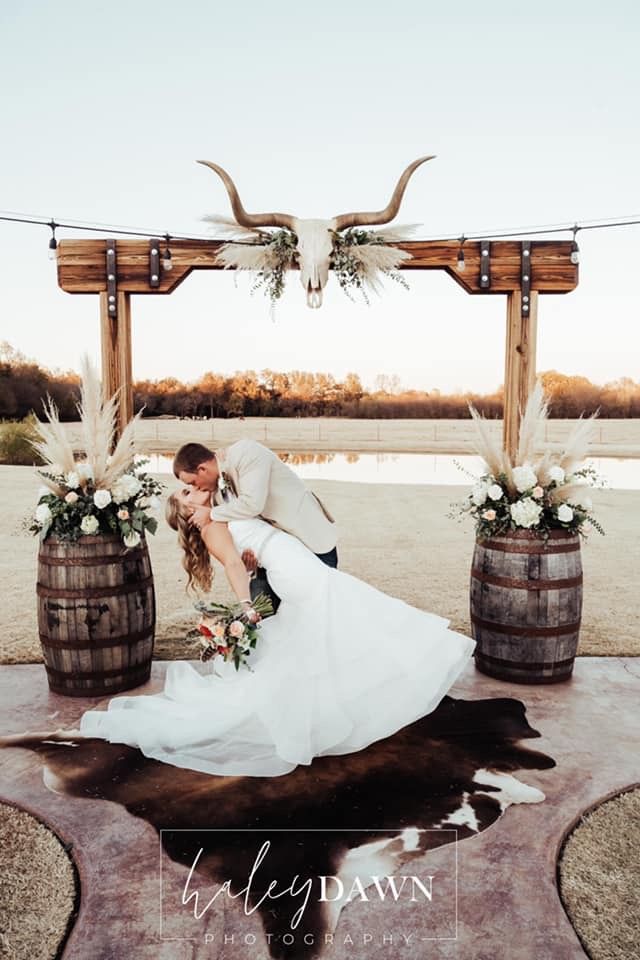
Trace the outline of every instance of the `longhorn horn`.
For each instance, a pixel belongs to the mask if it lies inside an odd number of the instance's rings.
[[[402,173],[387,207],[380,211],[374,212],[356,212],[339,215],[335,218],[336,224],[335,229],[339,231],[349,227],[384,224],[389,222],[396,217],[408,182],[414,171],[423,163],[434,158],[435,154],[414,160]]]
[[[207,166],[217,173],[222,180],[227,190],[236,222],[242,226],[253,228],[272,226],[285,228],[293,230],[295,217],[291,215],[281,213],[251,214],[246,212],[241,202],[237,188],[228,173],[220,166],[209,161],[201,160],[197,162]]]

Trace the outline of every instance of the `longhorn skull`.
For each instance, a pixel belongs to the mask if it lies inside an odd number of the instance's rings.
[[[301,282],[306,292],[308,305],[313,308],[321,307],[323,290],[328,280],[329,263],[333,245],[333,233],[352,227],[386,224],[396,217],[408,182],[414,170],[434,156],[425,156],[414,161],[403,172],[386,207],[378,212],[356,212],[338,215],[330,220],[300,219],[288,214],[280,213],[250,214],[245,211],[233,180],[223,168],[211,161],[197,161],[209,167],[222,179],[228,193],[236,223],[245,228],[276,227],[288,229],[296,235]]]

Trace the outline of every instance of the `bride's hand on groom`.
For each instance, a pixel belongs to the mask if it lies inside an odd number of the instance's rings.
[[[242,554],[241,559],[248,573],[252,575],[256,573],[258,565],[257,559],[253,551],[247,549]]]
[[[201,532],[207,524],[211,522],[210,508],[206,506],[193,506],[191,514],[189,518],[190,525],[196,526]]]

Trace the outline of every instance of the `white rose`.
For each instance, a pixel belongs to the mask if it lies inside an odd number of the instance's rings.
[[[94,493],[93,500],[95,504],[99,509],[103,509],[111,503],[112,499],[111,494],[108,490],[104,489],[99,489]]]
[[[113,499],[116,503],[121,503],[134,497],[141,489],[141,483],[137,478],[129,474],[124,474],[117,479],[111,488]]]
[[[66,485],[71,489],[77,489],[80,485],[80,478],[77,472],[71,471],[66,474],[65,479]]]
[[[65,502],[71,505],[76,504],[79,499],[78,494],[74,491],[69,491],[64,498]]]
[[[126,547],[131,548],[135,547],[139,544],[141,539],[139,533],[135,531],[132,531],[124,537],[124,543]]]
[[[501,499],[503,495],[502,487],[499,484],[495,483],[489,487],[487,492],[490,499],[497,501]]]
[[[517,490],[521,493],[532,488],[537,485],[537,477],[530,465],[526,464],[514,468],[512,472],[513,476],[513,480]]]
[[[488,487],[486,483],[478,483],[472,488],[471,497],[475,506],[481,506],[485,502],[487,497]]]
[[[572,508],[567,504],[563,504],[558,507],[557,513],[558,519],[562,522],[569,522],[573,519],[574,513]]]
[[[532,498],[525,498],[510,505],[510,513],[517,526],[528,528],[533,526],[537,523],[542,512],[542,508]]]
[[[565,472],[563,468],[558,465],[554,465],[549,470],[549,477],[551,481],[555,481],[558,485],[565,481]]]
[[[83,533],[89,535],[95,534],[99,528],[99,521],[94,515],[87,515],[83,517],[80,525]]]
[[[37,522],[44,525],[50,522],[52,517],[52,514],[49,506],[45,503],[37,506],[35,513],[35,518]]]

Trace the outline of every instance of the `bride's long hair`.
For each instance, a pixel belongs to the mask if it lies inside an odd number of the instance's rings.
[[[179,500],[175,494],[171,494],[167,499],[165,515],[168,523],[178,534],[178,542],[183,551],[182,565],[188,576],[187,590],[194,590],[198,588],[205,592],[210,591],[213,579],[213,572],[210,555],[203,540],[199,529],[194,525],[189,523],[189,515],[186,508]]]

